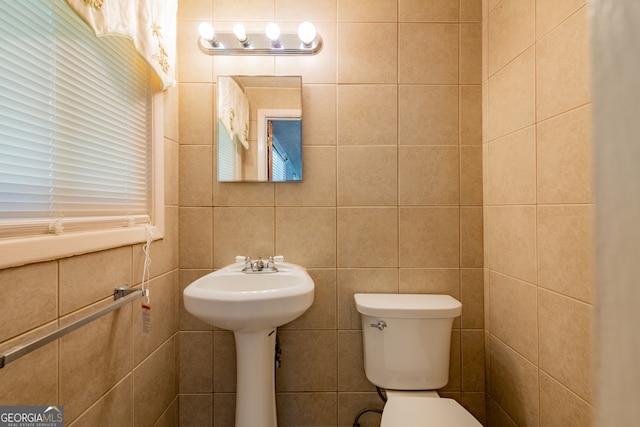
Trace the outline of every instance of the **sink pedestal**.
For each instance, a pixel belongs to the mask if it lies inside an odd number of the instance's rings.
[[[237,369],[236,415],[235,422],[235,427],[277,427],[275,399],[275,360],[276,328],[256,332],[234,331],[234,335],[236,347]]]

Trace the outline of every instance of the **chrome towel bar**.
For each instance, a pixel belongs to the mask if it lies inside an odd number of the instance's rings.
[[[26,343],[11,349],[0,355],[0,369],[9,363],[61,337],[105,315],[110,313],[134,300],[143,296],[144,292],[139,289],[133,289],[123,285],[114,289],[114,302],[107,306],[83,318],[77,320],[65,326],[37,338],[31,340]]]

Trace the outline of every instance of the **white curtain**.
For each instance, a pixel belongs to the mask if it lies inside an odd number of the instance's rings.
[[[245,149],[249,149],[249,103],[248,99],[239,85],[230,77],[220,77],[218,80],[218,85],[217,89],[219,93],[218,113],[219,121],[223,124],[231,138],[232,141],[237,139]]]
[[[114,34],[130,38],[138,51],[150,65],[161,80],[163,90],[175,85],[177,0],[66,0],[69,5],[93,30],[98,35]]]

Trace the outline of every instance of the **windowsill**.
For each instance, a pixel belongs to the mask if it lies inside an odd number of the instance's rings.
[[[0,256],[0,269],[15,267],[32,263],[47,261],[119,247],[147,242],[147,229],[143,226],[91,231],[65,233],[60,235],[49,235],[15,239],[0,240],[0,252],[4,255]],[[164,226],[157,227],[153,225],[151,229],[153,241],[164,238]]]

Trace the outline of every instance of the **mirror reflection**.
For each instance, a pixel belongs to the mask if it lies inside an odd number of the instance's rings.
[[[219,182],[250,181],[266,181],[281,182],[302,180],[302,113],[301,76],[219,76],[217,82],[217,130],[216,137],[218,165],[217,176]]]

